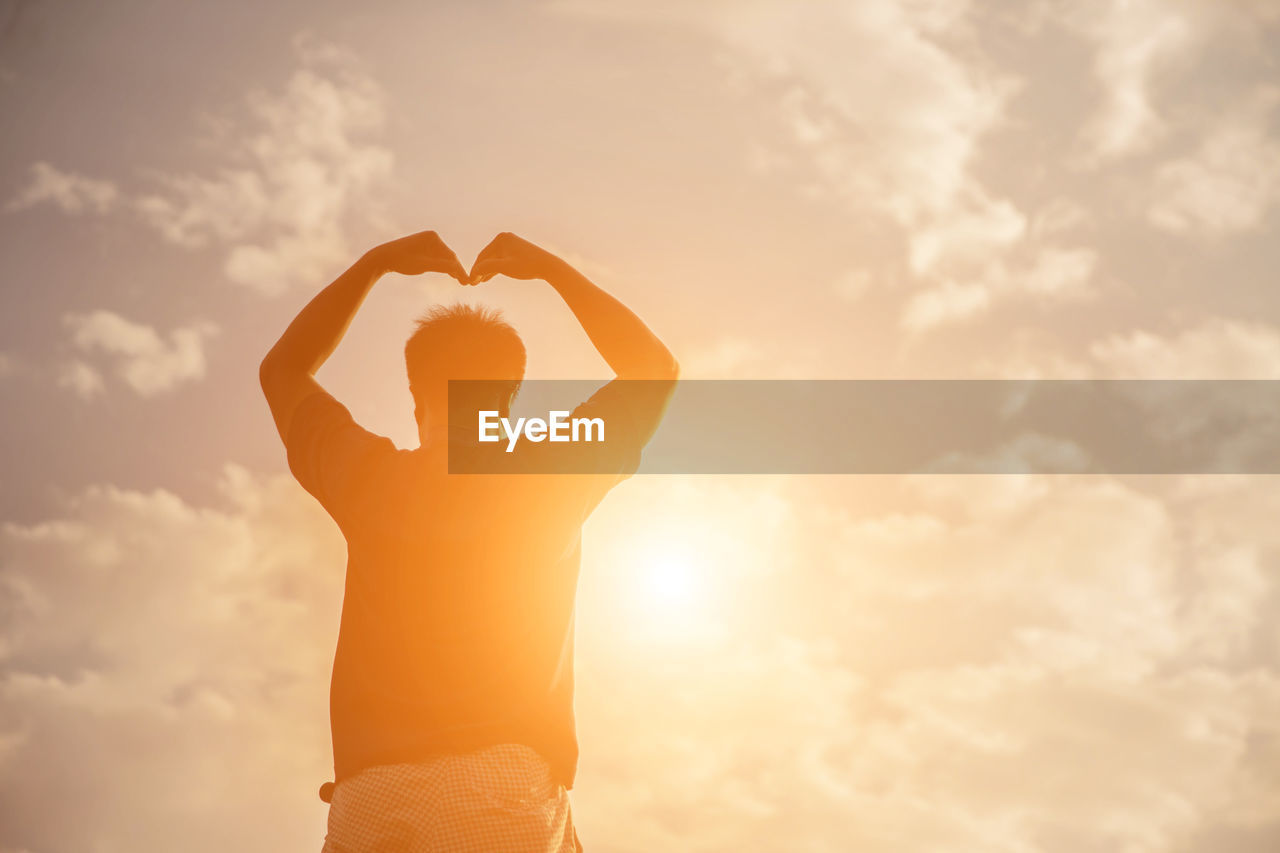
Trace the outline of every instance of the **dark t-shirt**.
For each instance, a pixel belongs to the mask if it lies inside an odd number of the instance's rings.
[[[340,403],[323,391],[310,395],[296,409],[286,444],[291,472],[337,522],[349,544],[345,592],[331,684],[330,709],[336,780],[341,780],[369,766],[416,761],[504,742],[525,743],[542,753],[565,788],[572,788],[578,753],[573,711],[574,602],[579,569],[581,525],[610,488],[636,471],[642,450],[661,417],[670,386],[637,392],[645,383],[613,381],[598,391],[572,415],[603,418],[611,439],[606,445],[575,444],[574,452],[588,455],[586,468],[579,457],[573,471],[594,470],[595,475],[447,475],[444,449],[433,442],[411,451],[397,450],[390,440],[362,429]],[[514,454],[534,458],[547,446],[521,442]]]

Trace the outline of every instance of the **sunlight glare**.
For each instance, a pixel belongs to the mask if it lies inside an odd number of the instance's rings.
[[[708,564],[706,560],[685,542],[673,537],[665,541],[652,541],[637,549],[630,567],[628,597],[633,625],[647,636],[663,639],[687,639],[703,631],[711,617],[708,592],[706,588]]]

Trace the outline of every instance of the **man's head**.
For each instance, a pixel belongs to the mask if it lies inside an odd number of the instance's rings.
[[[415,404],[415,417],[424,440],[428,425],[444,426],[447,422],[448,379],[500,380],[482,387],[476,399],[467,401],[466,409],[495,409],[508,416],[511,403],[523,379],[526,362],[525,347],[517,332],[493,309],[458,304],[453,306],[434,308],[418,320],[416,328],[406,343],[405,356],[410,388]]]

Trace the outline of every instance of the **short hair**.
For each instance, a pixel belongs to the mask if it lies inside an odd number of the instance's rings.
[[[405,346],[405,359],[410,386],[416,398],[431,382],[452,379],[506,380],[509,384],[512,397],[519,390],[526,366],[526,350],[520,336],[497,309],[463,304],[434,307],[419,319]]]

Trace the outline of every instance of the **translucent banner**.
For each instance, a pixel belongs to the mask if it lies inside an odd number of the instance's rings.
[[[450,473],[545,474],[603,474],[619,464],[641,474],[863,474],[958,473],[1280,474],[1280,382],[1244,380],[689,380],[672,383],[618,380],[603,388],[599,382],[531,380],[524,383],[509,414],[487,401],[501,398],[500,382],[455,381],[450,383],[451,435],[449,453]]]

